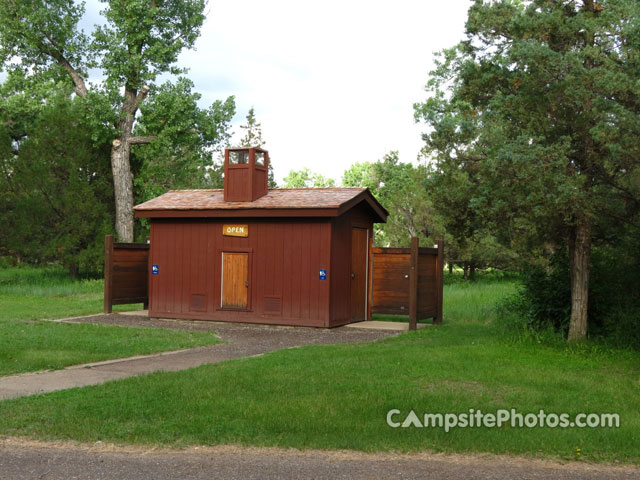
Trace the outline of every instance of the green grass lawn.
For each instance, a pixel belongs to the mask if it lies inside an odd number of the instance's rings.
[[[61,318],[100,313],[103,309],[103,279],[71,279],[64,269],[52,267],[48,268],[23,267],[21,268],[0,268],[0,320],[36,320]],[[114,307],[114,311],[121,311],[142,309],[142,303],[132,305],[121,305]]]
[[[160,373],[34,397],[0,402],[0,433],[38,438],[181,446],[196,444],[231,444],[373,451],[401,451],[490,452],[584,461],[640,463],[640,353],[631,351],[604,349],[595,345],[579,347],[540,343],[535,338],[508,338],[492,322],[495,313],[490,304],[517,288],[513,282],[445,286],[445,324],[373,343],[304,347],[172,373]],[[412,409],[420,416],[425,413],[468,412],[470,408],[487,412],[514,408],[523,413],[537,413],[542,408],[548,413],[619,413],[621,428],[457,428],[446,433],[441,428],[390,428],[385,421],[389,409],[400,409],[400,421]]]
[[[218,339],[210,332],[199,332],[89,324],[54,323],[44,321],[0,320],[0,376],[23,372],[62,368],[66,366],[144,354],[188,348],[216,343]]]
[[[482,283],[455,283],[444,286],[443,299],[443,316],[448,322],[463,323],[489,323],[494,317],[496,304],[506,297],[513,294],[517,291],[517,283],[511,280],[499,281],[486,280]],[[373,314],[372,320],[403,322],[408,322],[410,317],[401,315]],[[432,323],[432,319],[422,319],[419,323]]]
[[[0,269],[0,376],[16,373],[46,369],[58,369],[66,366],[149,353],[193,347],[215,343],[217,339],[212,333],[84,324],[55,323],[39,320],[97,313],[102,311],[102,280],[70,280],[64,270],[56,269],[21,268],[17,269]],[[132,310],[137,306],[128,305],[120,308]]]

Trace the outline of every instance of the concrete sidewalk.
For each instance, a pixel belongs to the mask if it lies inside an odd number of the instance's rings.
[[[344,327],[348,328],[371,329],[375,330],[398,331],[402,332],[409,331],[409,323],[405,322],[381,321],[377,321],[364,321],[345,325]],[[417,323],[417,328],[419,329],[432,326],[432,324]]]
[[[227,345],[223,345],[226,349],[216,348],[222,345],[196,348],[150,355],[131,357],[73,366],[60,370],[18,374],[4,377],[0,377],[0,400],[11,398],[103,383],[112,380],[159,371],[176,371],[194,367],[207,363],[213,363],[238,357],[233,355]]]
[[[368,341],[374,340],[396,334],[396,331],[387,331],[341,328],[330,330],[299,327],[271,327],[254,325],[201,322],[149,319],[145,317],[111,314],[112,315],[82,317],[64,320],[76,323],[104,323],[157,328],[215,330],[225,343],[185,350],[125,358],[68,367],[62,370],[29,373],[0,377],[0,400],[98,384],[113,380],[160,371],[176,371],[237,358],[254,356],[280,349],[312,344],[327,344]]]

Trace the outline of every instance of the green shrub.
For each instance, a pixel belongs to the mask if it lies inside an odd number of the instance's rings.
[[[616,248],[602,249],[594,248],[592,253],[589,292],[589,306],[588,324],[589,335],[619,346],[629,346],[640,349],[640,271],[639,258],[634,251],[622,245]],[[558,253],[551,258],[547,268],[532,267],[525,271],[522,277],[523,288],[517,296],[506,301],[501,308],[501,322],[514,330],[542,332],[549,329],[566,336],[569,324],[571,309],[570,274],[567,253]]]
[[[602,336],[615,345],[621,346],[625,346],[640,350],[640,307],[623,309],[621,308],[612,310],[604,319],[603,323]]]

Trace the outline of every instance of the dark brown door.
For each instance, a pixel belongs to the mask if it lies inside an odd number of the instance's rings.
[[[248,253],[232,253],[224,252],[222,255],[222,299],[221,304],[222,308],[241,309],[248,308]]]
[[[367,300],[366,295],[367,277],[368,243],[368,233],[367,229],[359,228],[353,228],[352,233],[351,256],[351,321],[358,321],[366,319],[366,306]]]

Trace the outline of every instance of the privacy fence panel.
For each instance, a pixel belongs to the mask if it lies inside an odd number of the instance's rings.
[[[143,303],[146,309],[148,302],[149,258],[149,243],[114,243],[112,235],[106,235],[105,240],[105,260],[104,313],[111,313],[113,305],[139,303]]]
[[[412,248],[372,248],[373,258],[372,313],[410,315],[410,327],[414,329],[418,319],[432,318],[435,324],[441,323],[442,319],[443,258],[444,248],[442,240],[436,248],[418,248],[418,238],[412,238]]]

